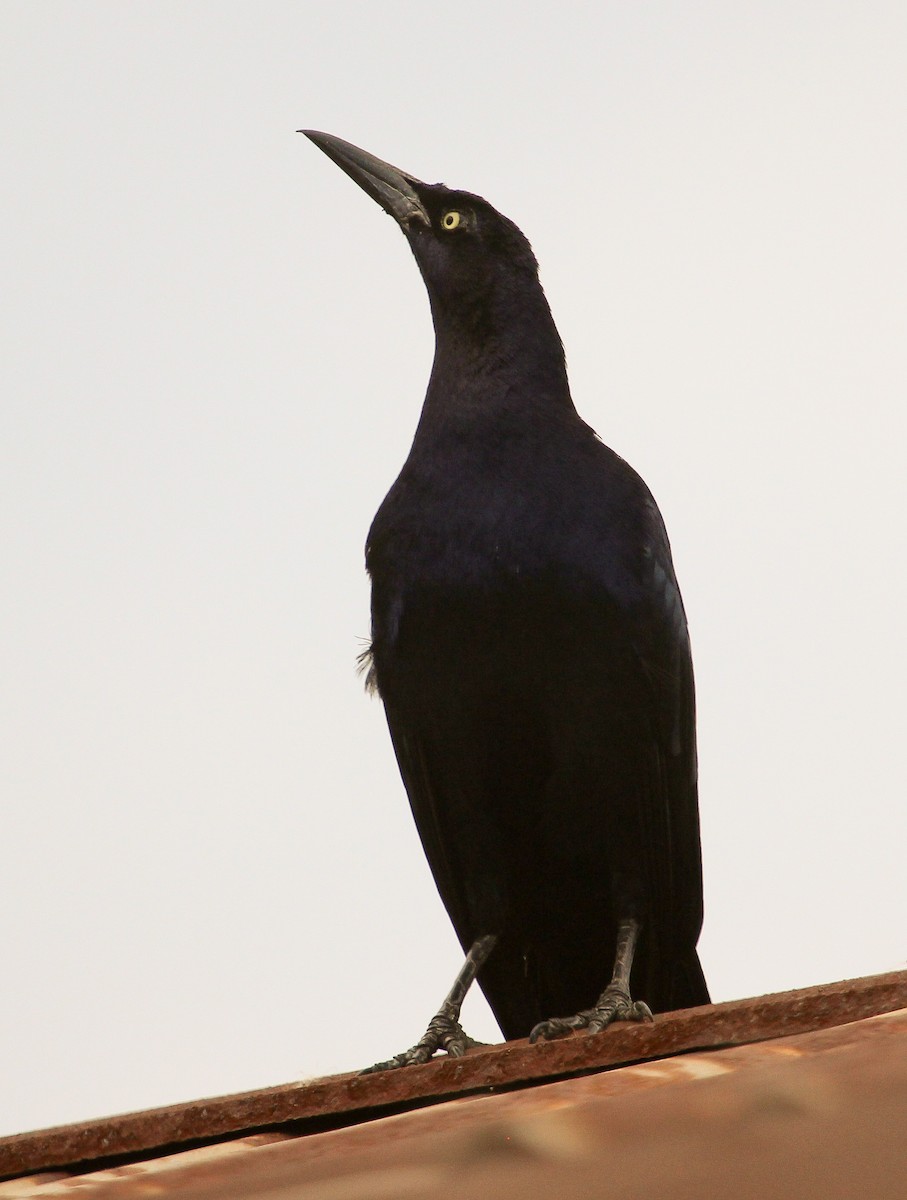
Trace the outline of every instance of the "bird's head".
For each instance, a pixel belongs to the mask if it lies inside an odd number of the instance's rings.
[[[511,310],[524,303],[527,292],[541,295],[537,262],[528,241],[516,225],[479,196],[437,184],[428,184],[335,136],[304,129],[305,134],[397,221],[409,241],[425,281],[437,326],[453,323],[479,326],[485,336]]]

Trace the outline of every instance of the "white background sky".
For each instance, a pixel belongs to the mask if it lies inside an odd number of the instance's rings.
[[[329,130],[424,178],[480,192],[525,229],[538,254],[581,414],[646,477],[665,514],[692,629],[698,682],[706,923],[700,952],[716,1000],[899,968],[907,961],[903,760],[905,709],[904,408],[907,371],[907,9],[902,2],[566,3],[548,6],[485,3],[4,3],[0,11],[3,148],[0,547],[2,841],[0,845],[0,1131],[7,1132],[355,1068],[403,1048],[420,1034],[459,966],[459,951],[420,851],[378,703],[366,699],[352,664],[369,627],[362,547],[369,520],[408,452],[430,366],[433,334],[421,279],[396,225],[295,129]],[[478,995],[466,1005],[469,1031],[494,1040],[495,1024]]]

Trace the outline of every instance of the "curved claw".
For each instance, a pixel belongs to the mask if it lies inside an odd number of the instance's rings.
[[[532,1045],[541,1039],[548,1040],[554,1040],[565,1036],[575,1029],[585,1028],[594,1010],[587,1010],[569,1018],[554,1018],[540,1022],[530,1031],[529,1040]]]
[[[634,1002],[628,999],[626,1003],[599,1005],[593,1010],[593,1014],[586,1027],[590,1033],[596,1033],[601,1031],[614,1021],[619,1020],[635,1021],[639,1022],[646,1021],[650,1022],[654,1021],[654,1017],[648,1005],[644,1001]]]
[[[585,1029],[591,1034],[600,1032],[613,1022],[619,1020],[642,1021],[655,1021],[651,1009],[644,1001],[633,1001],[628,993],[616,988],[608,987],[594,1007],[567,1018],[554,1018],[538,1023],[530,1033],[529,1041],[534,1044],[541,1039],[552,1040],[562,1037],[574,1030]]]
[[[420,1042],[409,1049],[394,1056],[390,1059],[376,1063],[369,1067],[362,1069],[359,1073],[363,1075],[389,1070],[411,1065],[418,1065],[427,1061],[432,1057],[433,1051],[423,1046]]]
[[[443,1013],[439,1013],[432,1020],[422,1038],[411,1048],[394,1056],[390,1059],[376,1064],[361,1071],[362,1075],[426,1063],[439,1051],[445,1051],[449,1057],[463,1057],[468,1050],[483,1044],[468,1035],[457,1020]]]

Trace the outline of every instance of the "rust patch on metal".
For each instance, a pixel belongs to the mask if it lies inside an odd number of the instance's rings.
[[[620,1023],[594,1036],[575,1035],[561,1041],[534,1045],[521,1041],[473,1051],[464,1058],[440,1060],[394,1072],[364,1076],[349,1074],[185,1104],[0,1139],[0,1178],[134,1155],[164,1152],[258,1130],[284,1128],[295,1135],[354,1124],[370,1118],[472,1094],[510,1088],[668,1057],[683,1052],[737,1046],[821,1030],[907,1007],[907,972],[899,972],[659,1015],[653,1024]]]
[[[899,1133],[907,1098],[907,1010],[864,1020],[842,1027],[758,1044],[677,1057],[497,1095],[468,1097],[331,1132],[264,1143],[261,1135],[36,1186],[31,1179],[17,1181],[14,1200],[64,1198],[77,1192],[87,1200],[109,1200],[172,1195],[189,1200],[360,1200],[365,1197],[417,1200],[555,1197],[570,1200],[618,1192],[623,1200],[726,1200],[760,1200],[779,1193],[794,1200],[852,1200],[853,1196],[892,1197],[906,1194],[907,1159]]]

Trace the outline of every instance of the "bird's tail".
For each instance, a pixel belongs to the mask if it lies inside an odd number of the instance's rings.
[[[666,995],[662,1000],[659,1011],[669,1011],[711,1004],[710,996],[698,954],[694,947],[686,956],[675,963]]]

